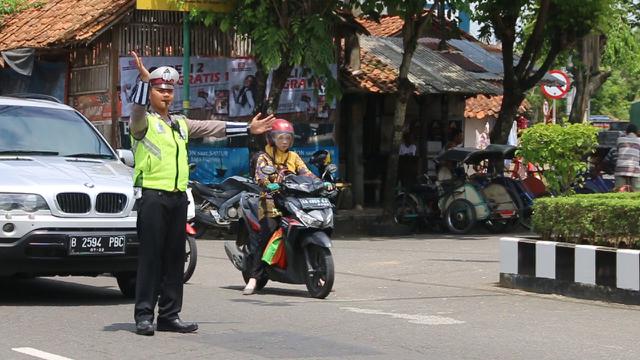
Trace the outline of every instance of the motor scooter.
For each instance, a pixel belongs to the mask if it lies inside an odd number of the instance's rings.
[[[327,197],[332,195],[336,190],[329,191],[325,189],[322,180],[306,176],[286,174],[280,184],[281,190],[272,194],[276,208],[283,214],[277,226],[283,231],[282,242],[286,259],[286,268],[265,264],[264,276],[257,280],[256,290],[262,289],[269,280],[279,282],[294,284],[305,284],[310,295],[316,298],[325,298],[331,291],[334,281],[334,264],[331,251],[331,235],[333,228],[333,206]],[[241,271],[246,284],[251,277],[250,270],[253,263],[252,255],[258,253],[260,225],[258,218],[258,210],[259,194],[244,192],[240,199],[240,209],[241,217],[236,241],[226,241],[225,251],[232,264]],[[276,169],[268,165],[263,171],[266,175],[273,175]]]
[[[240,194],[243,191],[258,193],[260,190],[259,186],[251,179],[240,176],[231,176],[219,184],[203,184],[194,180],[189,180],[188,187],[192,190],[196,207],[195,208],[195,216],[190,223],[196,231],[195,237],[199,238],[203,236],[207,229],[214,228],[230,231],[239,218],[238,210]]]

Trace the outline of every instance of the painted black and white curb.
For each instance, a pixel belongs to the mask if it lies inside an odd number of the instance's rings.
[[[500,238],[500,285],[502,286],[544,293],[555,293],[570,296],[635,304],[640,304],[640,250],[618,249],[588,245],[582,245],[508,237]]]

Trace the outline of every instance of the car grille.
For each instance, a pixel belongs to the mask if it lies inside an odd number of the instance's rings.
[[[89,195],[82,193],[59,193],[56,198],[61,211],[68,213],[86,213],[90,212],[91,207],[91,203]]]
[[[96,211],[100,213],[119,213],[123,211],[126,205],[127,201],[126,195],[117,193],[100,193],[97,198],[96,205]]]

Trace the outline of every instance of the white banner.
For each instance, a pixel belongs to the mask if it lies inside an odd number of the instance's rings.
[[[255,74],[256,66],[253,59],[245,58],[215,58],[191,57],[190,90],[190,101],[191,109],[202,109],[210,111],[214,115],[234,117],[248,116],[254,113],[256,86]],[[317,118],[327,118],[330,110],[336,107],[335,101],[331,104],[326,103],[324,83],[314,80],[310,74],[299,67],[294,69],[281,95],[278,113],[304,113]],[[130,101],[139,80],[139,74],[132,57],[121,57],[119,62],[120,68],[122,111],[122,117],[130,116]],[[174,101],[171,111],[182,111],[182,57],[145,57],[141,59],[150,72],[160,66],[173,66],[181,75],[180,80],[174,91]],[[335,65],[331,68],[333,73],[337,78],[337,69]]]

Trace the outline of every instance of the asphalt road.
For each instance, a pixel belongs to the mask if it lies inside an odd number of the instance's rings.
[[[134,334],[133,303],[121,297],[113,278],[50,278],[0,282],[0,359],[225,359],[569,359],[640,359],[638,336],[640,307],[627,306],[528,293],[496,287],[499,272],[498,238],[489,236],[447,237],[420,236],[415,238],[335,240],[333,250],[337,271],[334,291],[326,300],[308,298],[304,287],[269,282],[265,291],[253,296],[242,296],[242,278],[225,257],[222,241],[199,241],[198,269],[186,288],[182,319],[197,321],[201,327],[196,334],[157,333],[151,338]]]

